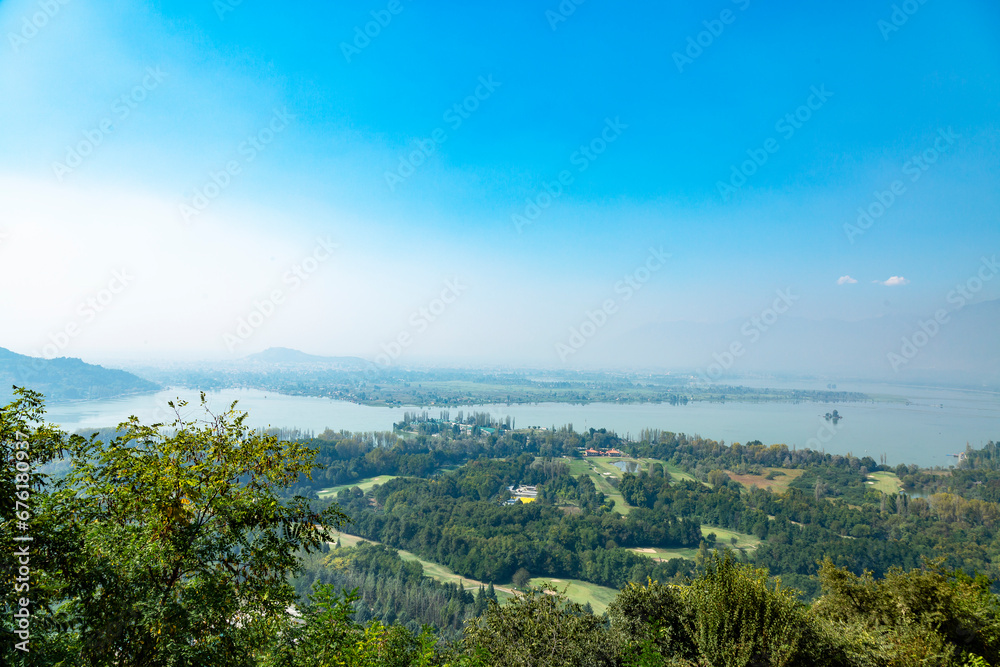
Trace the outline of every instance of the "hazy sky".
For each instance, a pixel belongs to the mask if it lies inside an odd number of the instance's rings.
[[[986,0],[814,3],[747,0],[682,3],[535,2],[461,3],[400,0],[299,5],[253,0],[88,3],[83,0],[3,0],[0,4],[0,345],[27,354],[95,359],[161,357],[235,358],[277,344],[318,354],[393,355],[393,362],[436,360],[561,364],[555,347],[607,302],[613,306],[595,336],[612,336],[657,321],[725,322],[762,312],[780,290],[793,289],[797,317],[857,320],[887,314],[928,315],[1000,248],[1000,4]],[[1000,297],[998,279],[975,294],[976,301]]]

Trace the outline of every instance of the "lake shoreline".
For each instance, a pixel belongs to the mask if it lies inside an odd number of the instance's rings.
[[[579,405],[548,403],[527,405],[484,404],[461,407],[373,407],[329,399],[291,396],[247,389],[206,392],[212,410],[225,409],[234,401],[249,414],[248,424],[255,428],[282,428],[317,434],[328,428],[337,431],[390,433],[406,412],[425,411],[436,418],[443,409],[455,418],[458,412],[486,412],[496,419],[511,417],[515,427],[560,428],[571,424],[576,431],[604,428],[635,440],[643,430],[660,430],[731,443],[758,440],[766,444],[784,444],[791,448],[808,448],[839,454],[886,456],[891,464],[903,463],[946,468],[955,462],[950,456],[965,450],[966,442],[977,448],[1000,438],[1000,400],[991,394],[971,394],[967,392],[918,390],[907,395],[904,387],[891,388],[905,401],[824,404],[816,402],[692,402],[685,405],[594,403]],[[112,400],[88,401],[48,405],[48,420],[68,431],[113,427],[135,414],[144,423],[162,422],[173,414],[165,402],[179,398],[190,403],[181,413],[188,419],[200,416],[198,391],[174,387],[152,394]],[[837,408],[843,417],[835,427],[823,415]]]

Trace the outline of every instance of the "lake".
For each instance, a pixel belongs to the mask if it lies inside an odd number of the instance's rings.
[[[791,447],[820,449],[833,453],[879,458],[884,453],[889,464],[907,463],[948,467],[967,443],[978,448],[990,440],[1000,440],[1000,396],[994,393],[941,388],[911,387],[891,385],[837,384],[840,391],[861,391],[888,400],[859,403],[691,403],[687,405],[598,403],[585,405],[554,403],[449,407],[453,419],[458,411],[487,411],[496,417],[512,416],[517,427],[572,425],[577,431],[601,427],[636,438],[644,427],[695,435],[731,443],[759,440],[767,444],[783,443]],[[389,431],[409,408],[370,407],[329,399],[280,395],[256,390],[231,389],[207,394],[213,412],[226,408],[234,399],[248,413],[251,426],[292,427],[307,430]],[[134,414],[146,423],[172,420],[167,401],[180,396],[197,406],[198,392],[185,389],[169,389],[153,394],[118,399],[48,404],[48,419],[69,431],[112,426]],[[835,409],[844,417],[835,428],[821,416]],[[195,415],[197,411],[188,405],[186,415]],[[435,417],[439,408],[426,408]],[[780,387],[779,383],[771,381],[767,386]],[[799,386],[795,388],[823,388],[818,386]]]

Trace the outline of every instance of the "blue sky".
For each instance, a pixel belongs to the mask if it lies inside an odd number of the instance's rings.
[[[614,284],[644,262],[650,247],[667,249],[672,259],[612,323],[618,334],[654,321],[728,321],[759,312],[778,289],[792,287],[803,296],[799,317],[845,319],[934,312],[952,286],[974,274],[982,255],[1000,251],[998,145],[1000,106],[1000,7],[985,1],[895,3],[889,2],[796,3],[788,2],[605,3],[541,2],[467,4],[402,0],[302,8],[266,1],[108,2],[0,1],[0,134],[0,200],[7,212],[0,220],[1,306],[10,316],[0,344],[31,354],[80,317],[78,303],[101,291],[112,272],[127,263],[137,278],[83,331],[59,350],[70,356],[236,356],[274,345],[372,357],[457,275],[470,286],[406,351],[407,358],[554,363],[553,346],[583,313],[614,293]],[[292,295],[282,277],[325,236],[339,244],[339,253]],[[251,336],[231,347],[223,339],[274,288],[290,297]],[[531,224],[518,229],[512,219],[566,170],[572,179]],[[903,186],[891,206],[859,235],[844,230],[896,180]],[[202,212],[186,217],[182,210],[231,162],[238,170]],[[421,146],[433,146],[413,174],[389,187],[386,175]],[[102,141],[70,172],[56,165],[97,130]],[[767,158],[726,198],[719,189],[753,154]],[[926,150],[936,161],[916,173],[905,165]],[[986,285],[977,300],[1000,297],[1000,281]],[[603,152],[586,158],[580,147],[603,144]],[[903,286],[876,285],[894,276],[906,278]],[[374,37],[354,42],[366,25]]]

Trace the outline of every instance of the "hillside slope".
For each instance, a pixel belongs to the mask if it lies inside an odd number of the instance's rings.
[[[86,363],[79,359],[62,357],[53,359],[36,358],[15,353],[0,347],[0,400],[10,399],[13,386],[24,387],[42,392],[48,400],[55,401],[65,400],[110,398],[139,393],[156,391],[160,386],[127,372]]]

